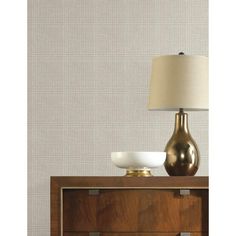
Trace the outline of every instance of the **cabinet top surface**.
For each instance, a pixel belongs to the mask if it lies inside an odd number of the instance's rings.
[[[181,188],[204,189],[208,189],[208,176],[198,176],[194,177],[190,176],[168,177],[170,176],[164,177],[125,177],[111,176],[107,177],[103,176],[51,176],[51,187],[62,188],[157,188],[164,189]]]

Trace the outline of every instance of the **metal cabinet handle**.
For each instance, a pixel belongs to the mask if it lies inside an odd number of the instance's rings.
[[[182,232],[181,231],[180,236],[191,236],[191,233],[187,232]]]
[[[99,189],[89,189],[89,195],[99,195]]]
[[[180,189],[180,195],[184,196],[189,195],[190,195],[190,190],[188,189]]]

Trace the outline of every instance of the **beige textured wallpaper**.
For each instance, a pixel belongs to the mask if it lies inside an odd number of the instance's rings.
[[[49,201],[50,185],[50,175],[123,175],[124,171],[118,169],[110,162],[110,152],[126,150],[147,151],[163,150],[165,145],[173,131],[174,119],[174,112],[153,112],[147,111],[147,95],[151,65],[151,59],[154,55],[173,54],[183,51],[187,54],[208,55],[208,0],[28,0],[28,141],[28,236],[49,236],[50,216],[50,205]],[[208,112],[189,112],[189,121],[192,135],[198,143],[201,154],[201,165],[197,175],[208,175]],[[153,172],[157,175],[166,175],[165,169],[161,168]]]

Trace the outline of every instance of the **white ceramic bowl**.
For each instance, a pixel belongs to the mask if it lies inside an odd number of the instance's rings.
[[[112,162],[118,167],[120,168],[142,170],[140,169],[145,169],[156,168],[162,165],[163,165],[164,162],[166,158],[166,153],[164,152],[112,152],[111,155]]]

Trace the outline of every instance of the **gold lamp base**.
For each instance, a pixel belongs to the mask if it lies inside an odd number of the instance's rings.
[[[154,176],[150,173],[152,172],[148,169],[137,169],[139,170],[131,169],[127,169],[126,175],[124,176],[129,177],[149,177]]]
[[[171,138],[167,144],[165,150],[167,156],[164,165],[167,172],[170,176],[194,176],[199,168],[200,158],[199,151],[197,145],[191,136],[188,129],[188,117],[187,113],[183,113],[183,109],[180,109],[179,113],[176,114],[175,119],[175,129],[173,134]]]

